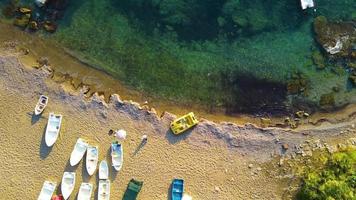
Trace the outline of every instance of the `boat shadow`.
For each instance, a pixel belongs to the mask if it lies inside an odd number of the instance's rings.
[[[112,183],[116,178],[118,173],[119,172],[115,170],[112,165],[111,155],[111,147],[109,147],[108,151],[107,149],[107,154],[106,156],[110,162],[109,163],[108,161],[109,169],[109,178]],[[110,164],[111,162],[111,165],[109,165]]]
[[[31,125],[33,125],[38,122],[41,118],[46,119],[46,117],[42,116],[42,113],[38,115],[34,115],[36,114],[33,112],[27,112],[27,115],[31,116]]]
[[[63,173],[66,172],[76,172],[77,169],[79,164],[75,165],[76,166],[71,166],[70,164],[70,160],[69,158],[64,169]]]
[[[96,173],[96,186],[94,190],[93,189],[94,200],[98,200],[98,195],[99,181],[100,181],[98,173]]]
[[[170,144],[175,144],[183,140],[184,140],[192,134],[193,129],[190,129],[178,135],[173,134],[173,133],[170,128],[166,133],[165,138],[168,140]]]
[[[168,194],[167,192],[168,196],[167,194],[167,200],[172,200],[171,191],[172,193],[172,185],[171,183],[168,189]]]
[[[47,125],[43,131],[40,147],[40,157],[42,160],[46,159],[52,150],[53,146],[49,147],[47,145],[45,141],[45,137],[46,131]]]
[[[82,171],[81,169],[82,173],[82,182],[89,182],[91,178],[91,177],[88,173],[86,167],[86,152],[85,155],[83,157],[81,163],[82,161]]]

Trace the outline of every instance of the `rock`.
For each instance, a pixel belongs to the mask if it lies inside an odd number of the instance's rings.
[[[41,57],[36,61],[38,62],[40,67],[47,66],[49,65],[49,61],[47,57]]]
[[[280,158],[278,165],[280,166],[280,167],[284,165],[284,158]]]
[[[308,118],[310,115],[309,113],[305,112],[303,114],[304,117]]]
[[[44,25],[43,26],[46,31],[50,33],[54,33],[56,31],[57,27],[57,25],[53,22],[49,21],[45,21]]]
[[[320,99],[319,104],[322,108],[332,108],[335,104],[335,102],[334,93],[327,93],[329,94],[325,94],[321,95]]]
[[[317,16],[314,21],[314,31],[316,34],[316,40],[324,49],[330,56],[337,57],[342,57],[344,58],[352,56],[352,49],[356,39],[356,32],[354,29],[354,22],[332,22],[328,21],[326,17],[322,16]]]
[[[312,58],[313,62],[317,67],[319,69],[324,69],[326,67],[324,58],[322,54],[318,51],[313,51],[312,54]]]
[[[35,21],[30,21],[29,24],[29,28],[34,31],[37,31],[39,28],[38,23]]]
[[[289,145],[285,143],[285,144],[282,145],[283,150],[285,151],[289,149]]]
[[[304,113],[304,111],[297,111],[295,114],[296,117],[301,118],[303,117]]]
[[[287,87],[287,89],[288,93],[293,94],[302,94],[307,95],[308,93],[308,85],[309,81],[307,79],[305,75],[300,72],[296,72],[292,74],[290,80],[288,80]]]
[[[355,124],[351,124],[351,128],[354,129],[355,128]]]
[[[24,7],[20,7],[22,8],[19,8],[19,12],[23,14],[31,14],[32,10],[28,8]]]
[[[262,126],[267,127],[270,125],[271,125],[272,121],[271,123],[271,119],[267,118],[262,118],[260,119],[261,121]]]
[[[260,167],[255,168],[258,170],[256,171],[261,171],[263,169]]]
[[[248,167],[249,168],[251,168],[249,169],[253,168],[253,164],[249,164]]]
[[[214,187],[215,192],[221,192],[221,189],[217,186]]]
[[[14,25],[18,26],[22,28],[26,28],[29,23],[31,15],[32,14],[24,14],[24,15],[17,17],[14,21]]]
[[[354,73],[350,75],[349,78],[349,79],[354,86],[356,86],[356,73]]]

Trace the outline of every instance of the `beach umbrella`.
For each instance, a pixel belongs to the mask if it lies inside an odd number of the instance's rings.
[[[127,135],[126,131],[122,129],[118,130],[115,132],[115,135],[117,139],[122,140],[126,139],[126,135]]]

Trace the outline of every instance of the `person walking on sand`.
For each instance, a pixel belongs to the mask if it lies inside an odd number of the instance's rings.
[[[147,135],[143,135],[141,139],[142,141],[142,143],[146,143],[148,139],[148,136]]]

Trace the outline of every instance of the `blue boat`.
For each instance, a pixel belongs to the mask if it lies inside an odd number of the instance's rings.
[[[172,182],[171,195],[171,199],[174,200],[181,200],[183,196],[184,188],[184,180],[182,179],[174,179]]]

